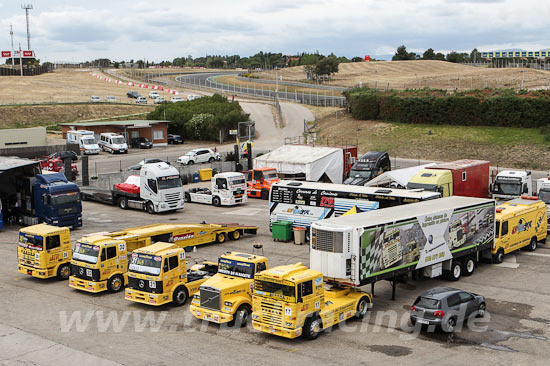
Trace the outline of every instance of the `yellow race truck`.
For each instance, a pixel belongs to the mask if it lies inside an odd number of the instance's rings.
[[[70,233],[69,228],[63,227],[52,226],[45,224],[39,224],[24,228],[19,231],[18,254],[18,272],[42,279],[56,277],[61,280],[65,280],[69,278],[71,271],[70,263],[72,256]]]
[[[492,252],[494,262],[502,263],[504,255],[521,248],[534,252],[537,248],[537,243],[546,241],[547,234],[547,211],[545,203],[536,197],[524,196],[520,198],[511,200],[497,206],[496,209],[495,219],[496,223],[495,228],[495,240]]]
[[[152,245],[136,250],[131,254],[128,272],[128,286],[125,291],[125,298],[130,301],[159,306],[170,302],[176,306],[181,306],[187,301],[188,297],[194,295],[198,290],[200,285],[217,272],[217,264],[208,262],[193,265],[188,272],[187,263],[184,249],[172,243],[159,242]]]
[[[350,287],[333,287],[326,290],[322,273],[308,268],[301,263],[295,264],[275,267],[256,274],[254,285],[252,322],[254,329],[268,333],[288,338],[296,338],[302,335],[305,339],[316,339],[321,331],[344,321],[352,317],[363,318],[371,305],[372,295]]]
[[[230,326],[236,325],[241,327],[245,326],[252,309],[252,292],[255,275],[259,272],[267,269],[267,258],[250,254],[235,252],[227,252],[218,259],[218,273],[204,282],[200,287],[200,291],[194,296],[189,310],[196,318],[220,324],[226,323]]]

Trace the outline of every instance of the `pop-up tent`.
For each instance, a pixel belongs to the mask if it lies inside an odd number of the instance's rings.
[[[280,174],[287,175],[305,174],[306,181],[319,181],[324,174],[328,177],[331,182],[339,184],[342,183],[344,163],[343,160],[343,152],[341,148],[317,146],[299,145],[283,145],[277,149],[254,159],[254,168],[261,168],[268,167],[275,168]]]
[[[394,184],[400,187],[405,188],[412,177],[419,171],[427,167],[435,165],[435,163],[428,163],[430,164],[425,164],[411,167],[388,171],[376,177],[365,184],[365,186],[388,186]]]

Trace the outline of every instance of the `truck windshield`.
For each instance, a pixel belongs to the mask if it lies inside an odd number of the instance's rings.
[[[422,189],[426,191],[438,192],[438,190],[437,185],[433,184],[425,184],[421,183],[409,182],[407,185],[407,189]]]
[[[539,198],[546,203],[550,203],[550,190],[540,190],[539,193]]]
[[[278,176],[275,170],[270,170],[272,171],[265,171],[264,174],[264,179],[269,180],[273,179],[277,179],[278,177]]]
[[[254,263],[244,262],[222,258],[220,258],[218,262],[218,272],[222,274],[244,278],[249,279],[254,279]]]
[[[82,141],[83,145],[92,145],[97,144],[96,140],[93,138],[83,138]]]
[[[143,274],[159,275],[161,270],[162,257],[137,253],[133,253],[130,261],[129,268],[130,271]]]
[[[244,185],[246,182],[246,181],[243,176],[243,178],[235,178],[231,180],[230,181],[230,186],[240,185]]]
[[[494,186],[494,193],[498,193],[508,195],[520,195],[521,193],[521,182],[518,178],[518,180],[501,180],[497,179]]]
[[[79,192],[70,192],[70,193],[55,195],[56,196],[51,196],[51,203],[54,205],[62,205],[67,204],[76,203],[80,202],[80,196]]]
[[[255,289],[254,293],[258,295],[277,297],[289,301],[295,301],[295,287],[273,282],[262,280],[255,280],[254,283]]]
[[[124,138],[119,137],[117,138],[112,138],[113,145],[114,144],[124,144],[125,142]]]
[[[73,259],[79,260],[81,261],[95,264],[98,260],[99,250],[100,250],[99,246],[77,242],[75,248],[73,252]]]
[[[371,177],[372,173],[372,171],[370,170],[360,170],[352,169],[349,176],[353,178],[365,178],[369,179]]]
[[[182,182],[180,176],[174,176],[158,177],[158,185],[159,189],[166,189],[177,188],[182,187]]]
[[[19,246],[30,249],[41,251],[43,250],[43,246],[44,240],[42,236],[37,236],[29,234],[20,234],[19,239]]]

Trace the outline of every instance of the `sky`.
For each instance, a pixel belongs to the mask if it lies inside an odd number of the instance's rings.
[[[33,7],[30,13],[31,47],[40,61],[83,61],[101,58],[116,60],[144,59],[157,62],[183,56],[232,55],[250,56],[260,51],[293,54],[304,52],[317,52],[349,57],[369,55],[380,58],[391,58],[398,46],[404,44],[409,52],[423,53],[429,47],[438,52],[469,52],[474,48],[483,51],[511,49],[537,50],[550,48],[550,0],[272,0],[268,1],[260,0],[160,0],[154,1],[128,0],[29,0]],[[22,1],[0,0],[0,50],[10,50],[10,24],[14,26],[14,48],[27,49],[25,12],[21,7]]]

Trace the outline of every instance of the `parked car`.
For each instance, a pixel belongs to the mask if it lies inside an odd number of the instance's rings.
[[[139,162],[138,164],[129,167],[126,169],[130,171],[133,170],[140,170],[143,165],[153,163],[166,162],[167,164],[171,164],[170,163],[161,159],[157,158],[146,158]]]
[[[453,288],[447,287],[437,287],[430,290],[423,292],[415,301],[410,310],[410,319],[413,326],[417,324],[437,326],[446,332],[453,332],[457,325],[461,326],[468,320],[470,316],[474,315],[478,317],[483,317],[486,310],[486,301],[483,296]]]
[[[161,96],[157,93],[159,92],[153,91],[152,90],[149,94],[149,98],[151,99],[155,99]]]
[[[154,100],[154,104],[161,104],[165,102],[165,99],[162,97],[158,97]]]
[[[153,143],[146,138],[144,137],[137,137],[131,139],[131,146],[132,148],[149,149],[153,147]]]
[[[98,96],[91,96],[90,100],[92,101],[90,102],[101,102],[101,98]]]
[[[114,96],[107,96],[106,99],[107,102],[116,102],[116,97]]]
[[[127,93],[127,97],[129,98],[133,98],[135,99],[141,96],[139,92],[135,91],[128,91]]]
[[[49,158],[52,159],[59,158],[62,160],[69,159],[72,161],[76,161],[78,160],[78,156],[76,152],[69,150],[65,151],[55,152],[49,155]]]
[[[172,103],[182,102],[183,100],[184,99],[178,96],[174,96],[176,97],[172,97],[171,100]]]
[[[138,98],[137,96],[135,103],[140,104],[147,104],[147,99],[145,97],[141,96],[139,96]]]
[[[197,163],[203,163],[212,162],[216,160],[220,160],[220,154],[210,149],[198,148],[200,149],[195,149],[178,158],[177,162],[182,165],[189,165]]]
[[[190,101],[201,98],[203,96],[197,95],[189,95],[187,98],[188,101]]]
[[[183,144],[184,142],[183,138],[179,135],[173,134],[168,134],[167,137],[167,143],[170,144]]]

